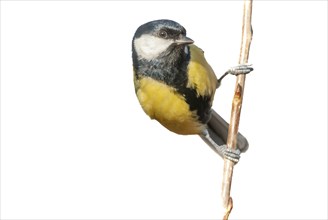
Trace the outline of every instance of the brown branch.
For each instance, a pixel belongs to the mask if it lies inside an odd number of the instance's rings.
[[[234,97],[233,97],[230,123],[227,141],[227,146],[232,149],[236,149],[238,129],[239,125],[243,96],[245,81],[245,74],[241,74],[237,76]],[[243,18],[242,35],[241,47],[240,51],[239,64],[246,64],[248,61],[249,51],[252,38],[251,15],[252,17],[252,0],[244,0]],[[226,158],[224,161],[224,170],[222,184],[222,195],[223,206],[226,211],[223,219],[227,220],[232,209],[233,205],[232,199],[230,196],[231,185],[233,173],[234,163]]]

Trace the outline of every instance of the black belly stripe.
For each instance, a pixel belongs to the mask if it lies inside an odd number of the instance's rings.
[[[185,87],[179,87],[177,91],[186,99],[186,103],[189,105],[189,109],[192,111],[196,111],[198,118],[198,119],[201,123],[205,124],[209,121],[211,113],[211,97],[209,96],[201,96],[197,95],[197,93],[195,89],[193,89]]]

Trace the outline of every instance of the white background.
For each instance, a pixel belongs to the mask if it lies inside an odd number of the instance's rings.
[[[169,2],[51,1],[1,1],[1,218],[6,219],[67,219],[160,218],[219,219],[221,181],[223,161],[197,136],[180,136],[170,132],[144,114],[135,96],[132,78],[131,39],[137,27],[148,21],[161,18],[168,18],[179,22],[187,29],[187,33],[204,51],[208,61],[219,76],[229,67],[237,64],[238,60],[241,34],[242,1],[198,2]],[[250,142],[250,148],[235,168],[232,187],[234,205],[230,219],[327,219],[327,1],[255,1],[253,8],[253,24],[254,34],[249,61],[256,70],[247,77],[240,129]],[[217,93],[213,108],[229,120],[235,77],[229,75]]]

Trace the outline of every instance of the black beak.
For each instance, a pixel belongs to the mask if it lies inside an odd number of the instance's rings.
[[[181,35],[180,34],[179,39],[175,40],[175,43],[178,45],[189,44],[193,44],[194,42],[193,40],[185,36]]]

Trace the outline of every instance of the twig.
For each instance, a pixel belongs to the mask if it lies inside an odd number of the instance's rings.
[[[229,130],[227,140],[227,146],[232,149],[236,149],[238,129],[239,125],[243,96],[245,80],[245,75],[240,73],[237,77],[234,96],[233,98]],[[244,0],[243,20],[241,48],[240,51],[239,64],[246,64],[248,61],[249,51],[252,38],[251,15],[252,17],[252,0]],[[222,195],[223,207],[225,208],[226,212],[222,219],[227,220],[232,209],[233,205],[232,199],[230,196],[231,185],[234,165],[232,161],[225,159],[224,162],[224,168],[222,184]]]

